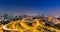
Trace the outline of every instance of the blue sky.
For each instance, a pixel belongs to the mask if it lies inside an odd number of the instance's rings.
[[[60,16],[60,0],[0,0],[0,14],[6,14],[4,13],[13,14],[18,14],[16,15],[20,14],[24,14],[35,15],[41,15],[42,14],[54,16]]]

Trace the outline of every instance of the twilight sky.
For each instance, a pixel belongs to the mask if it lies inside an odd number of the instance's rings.
[[[0,0],[0,14],[6,14],[4,13],[13,14],[19,15],[22,14],[35,15],[39,15],[43,14],[53,16],[60,16],[60,0]]]

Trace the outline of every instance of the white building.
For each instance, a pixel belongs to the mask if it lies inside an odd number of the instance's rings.
[[[55,24],[57,24],[57,20],[59,19],[54,19],[52,22]]]
[[[0,21],[4,20],[4,17],[0,17]]]

